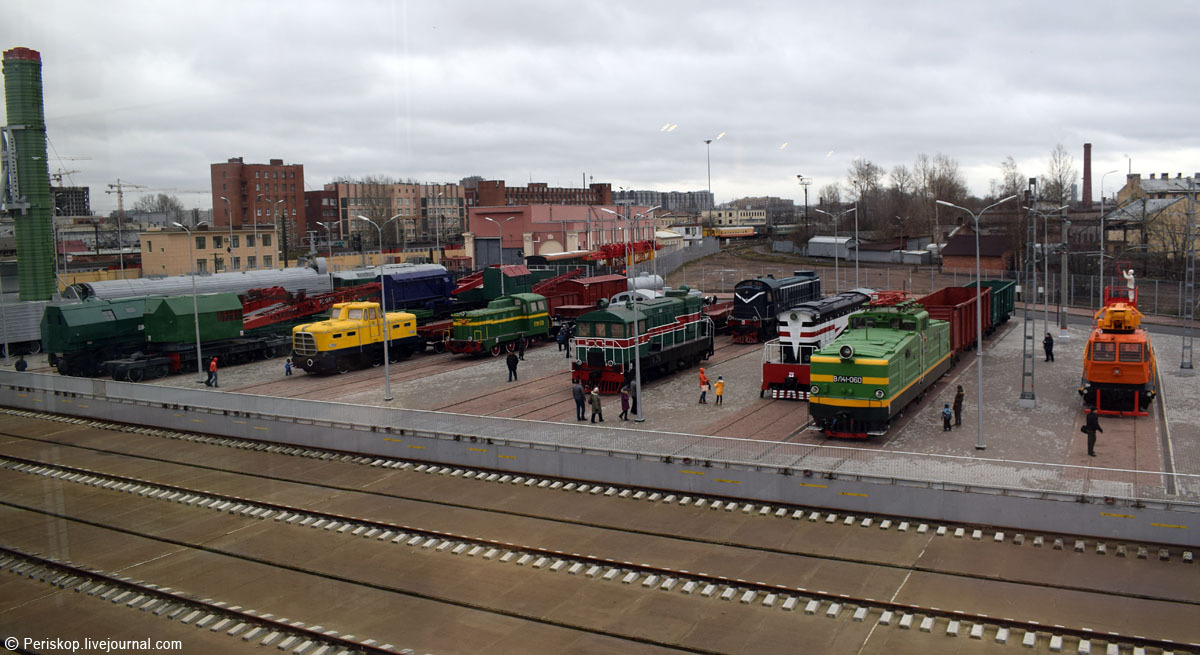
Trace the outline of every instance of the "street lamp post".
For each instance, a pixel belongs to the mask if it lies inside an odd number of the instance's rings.
[[[855,207],[836,214],[815,207],[813,211],[827,215],[833,219],[834,237],[834,252],[835,274],[835,285],[834,294],[838,293],[840,285],[839,270],[839,259],[837,229],[838,220],[843,216],[852,212],[857,214],[857,207]]]
[[[640,358],[640,344],[638,304],[641,297],[634,285],[634,281],[632,277],[633,266],[629,264],[626,268],[627,279],[633,312],[632,320],[633,340],[632,356],[634,360],[635,377],[634,388],[634,401],[637,408],[637,414],[634,422],[643,422],[643,404],[640,397],[641,383]],[[625,232],[626,252],[630,254],[630,234],[631,230],[629,224],[631,217],[626,217],[626,228]],[[616,212],[605,208],[600,208],[600,210],[620,217]]]
[[[393,399],[390,389],[390,359],[389,344],[390,340],[389,321],[386,305],[386,284],[383,277],[382,225],[378,224],[366,217],[357,214],[353,219],[363,221],[375,227],[379,234],[379,249],[380,253],[379,272],[381,291],[381,310],[384,329],[384,350],[385,390],[384,400],[389,402]],[[400,217],[398,215],[386,221],[384,225]]]
[[[976,329],[977,381],[977,443],[975,447],[979,451],[987,448],[983,441],[983,364],[982,314],[981,288],[982,290],[979,241],[979,220],[986,211],[1006,202],[1018,198],[1015,194],[984,208],[976,214],[965,208],[942,200],[935,201],[939,204],[964,211],[973,218],[975,235],[976,279]]]
[[[798,183],[804,188],[804,208],[805,230],[807,234],[810,227],[809,223],[808,204],[808,188],[812,182],[811,178],[801,175],[797,175]]]
[[[1041,216],[1043,221],[1043,245],[1042,249],[1044,286],[1043,297],[1043,333],[1049,334],[1048,323],[1049,287],[1050,280],[1049,272],[1048,229],[1048,224],[1052,214],[1068,209],[1069,205],[1064,205],[1055,209],[1044,212],[1030,209],[1031,213]],[[1035,295],[1037,290],[1035,284]]]
[[[220,196],[221,199],[224,200],[227,206],[227,217],[229,224],[229,255],[232,256],[231,247],[232,249],[233,225],[231,211],[231,202],[226,196]],[[225,266],[225,270],[229,270],[228,261]]]
[[[193,241],[191,229],[178,222],[174,222],[173,225],[185,231],[188,235],[189,251],[189,263],[191,267],[192,294],[193,300],[193,320],[195,331],[196,350],[197,362],[197,373],[202,378],[204,377],[198,314],[198,308],[195,277],[196,279],[196,263],[194,258],[193,245]],[[199,227],[208,223],[201,221],[193,227]]]
[[[498,231],[498,245],[499,263],[501,268],[500,273],[500,295],[504,295],[504,291],[503,252],[503,243],[502,224],[514,219],[518,217],[514,215],[500,221],[486,216],[479,217],[490,222],[497,225]],[[608,210],[601,209],[603,212]]]
[[[275,218],[273,230],[277,232],[278,228],[279,219],[278,206],[280,203],[284,203],[288,199],[284,198],[275,202],[274,210]],[[286,256],[287,258],[286,244],[278,244],[283,247],[283,251],[285,260],[285,268],[286,266]],[[258,240],[256,235],[255,243],[256,247],[256,260],[258,256]],[[286,233],[286,229],[284,232]],[[286,207],[285,210],[286,213]]]
[[[331,265],[333,253],[332,252],[332,226],[336,223],[332,222],[318,222],[318,224],[327,230],[327,235],[328,255],[329,261],[327,264],[327,268]]]
[[[1106,252],[1105,247],[1105,214],[1104,209],[1105,203],[1104,182],[1107,175],[1119,172],[1116,168],[1103,174],[1101,181],[1101,205],[1100,228],[1100,252],[1099,263],[1100,297],[1100,305],[1103,306],[1104,300],[1104,260]]]

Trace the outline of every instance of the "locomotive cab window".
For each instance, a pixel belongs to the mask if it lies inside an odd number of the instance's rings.
[[[622,337],[626,336],[625,324],[609,324],[609,336],[616,337]]]
[[[115,314],[112,310],[106,309],[102,309],[101,314],[105,321],[115,321]]]
[[[350,320],[361,320],[363,317],[363,310],[358,308],[354,308],[349,310],[347,317]]]
[[[1093,361],[1104,362],[1108,362],[1115,361],[1116,351],[1115,344],[1111,343],[1097,342],[1092,345],[1092,357]]]
[[[901,324],[901,329],[907,331],[917,331],[916,322],[912,320],[904,320]]]
[[[1138,362],[1142,361],[1142,345],[1135,343],[1123,343],[1119,345],[1119,361],[1124,362]]]

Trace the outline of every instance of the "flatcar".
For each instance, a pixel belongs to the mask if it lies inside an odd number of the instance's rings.
[[[635,303],[615,304],[600,301],[596,310],[580,316],[576,322],[576,333],[570,344],[574,360],[572,364],[572,381],[578,381],[588,388],[598,388],[602,394],[613,394],[634,377],[636,360],[641,359],[641,372],[645,379],[694,366],[714,353],[713,326],[702,312],[703,298],[690,295],[688,286],[681,286],[662,297]],[[634,320],[637,320],[637,342],[634,341]]]
[[[1146,409],[1156,396],[1156,361],[1154,351],[1147,332],[1139,326],[1143,316],[1137,308],[1137,290],[1108,287],[1105,293],[1105,305],[1094,314],[1094,325],[1085,348],[1082,380],[1079,392],[1086,406],[1094,408],[1098,413],[1139,416],[1147,415]]]
[[[307,373],[324,374],[336,372],[344,373],[352,369],[383,364],[384,358],[385,329],[378,302],[349,302],[334,304],[329,320],[299,325],[292,329],[292,362]],[[395,361],[408,357],[422,345],[416,333],[416,318],[412,313],[388,311],[386,333],[389,359]]]
[[[779,338],[766,343],[764,347],[760,398],[768,394],[775,399],[808,400],[810,356],[838,337],[847,326],[851,314],[870,302],[872,289],[859,289],[800,304],[780,314],[777,319]]]
[[[798,304],[821,298],[820,279],[814,271],[795,271],[791,277],[776,279],[770,275],[763,277],[741,281],[734,287],[734,304],[729,323],[734,343],[758,343],[774,337],[777,331],[776,321],[780,313]]]
[[[885,434],[895,416],[922,394],[953,365],[949,323],[931,318],[926,310],[914,301],[881,294],[866,309],[851,316],[848,329],[838,338],[813,355],[810,360],[809,411],[817,427],[829,436],[856,439]]]
[[[489,354],[494,357],[506,350],[510,353],[517,348],[522,340],[529,342],[546,339],[549,335],[550,323],[546,298],[538,294],[528,293],[515,293],[492,300],[486,308],[459,313],[453,316],[452,336],[446,347],[454,354]]]

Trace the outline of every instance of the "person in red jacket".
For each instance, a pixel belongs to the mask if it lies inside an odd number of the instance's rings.
[[[699,404],[706,404],[706,396],[709,386],[709,379],[705,372],[705,368],[699,368],[699,385],[700,391]]]
[[[206,386],[219,387],[218,382],[218,370],[217,357],[213,355],[208,367],[208,378],[205,382]]]

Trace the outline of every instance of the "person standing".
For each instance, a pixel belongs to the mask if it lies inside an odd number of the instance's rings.
[[[1045,359],[1046,362],[1054,362],[1054,355],[1053,353],[1054,341],[1051,335],[1047,332],[1044,338],[1043,343],[1046,358]]]
[[[517,374],[517,369],[519,362],[518,356],[514,353],[510,352],[506,359],[507,366],[509,374],[508,381],[511,382],[518,379]]]
[[[1087,455],[1095,457],[1094,449],[1096,440],[1096,432],[1104,432],[1099,424],[1096,410],[1090,410],[1087,415],[1085,425],[1080,429],[1087,434]]]
[[[705,372],[705,370],[702,366],[699,370],[699,390],[700,388],[699,404],[706,404],[706,395],[709,385],[709,379]]]
[[[618,417],[622,420],[627,421],[630,407],[630,400],[629,387],[627,384],[622,386],[620,390],[621,408],[622,410]]]
[[[525,352],[526,344],[526,340],[522,333],[518,340],[519,359],[523,361]]]
[[[208,367],[208,378],[205,382],[206,386],[219,387],[218,380],[218,360],[216,356],[213,356]]]
[[[598,387],[593,387],[590,400],[591,406],[591,423],[597,423],[597,417],[599,417],[599,422],[603,422],[601,399],[599,392]]]
[[[585,414],[586,394],[581,383],[577,379],[572,386],[572,393],[576,407],[577,421],[586,421]]]
[[[640,386],[636,380],[630,384],[631,406],[631,410],[635,417],[639,415]]]
[[[723,376],[719,375],[714,387],[715,400],[714,404],[719,405],[723,404],[723,395],[725,384],[723,380]]]
[[[961,426],[961,419],[965,394],[964,389],[962,385],[958,385],[957,388],[953,403],[954,421],[954,426],[956,427]]]
[[[285,376],[292,376],[292,362],[290,358],[285,360]]]
[[[565,348],[565,340],[567,329],[565,325],[559,328],[559,330],[556,335],[556,341],[558,345],[558,351],[562,352]]]
[[[563,328],[566,332],[564,339],[564,346],[566,351],[565,358],[570,359],[571,357],[571,346],[570,341],[573,336],[574,332],[570,325]]]
[[[949,402],[945,404],[941,414],[943,421],[943,431],[951,431],[951,423],[952,413]]]

